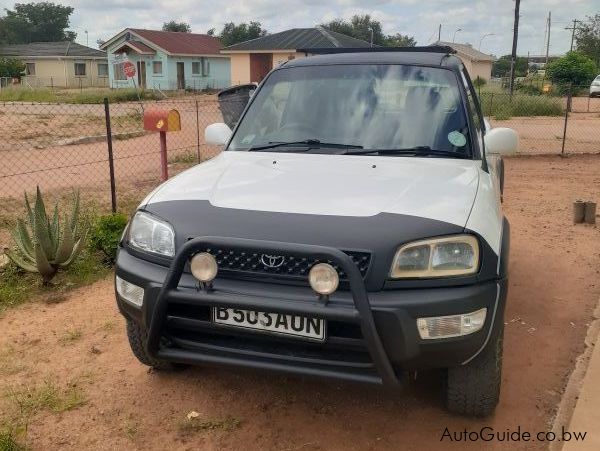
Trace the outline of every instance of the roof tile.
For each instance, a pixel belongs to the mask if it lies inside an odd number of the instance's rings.
[[[223,49],[224,51],[265,50],[289,50],[319,48],[357,48],[370,47],[370,43],[339,33],[319,27],[313,28],[296,28],[268,35],[232,45]]]
[[[26,44],[20,44],[0,45],[0,55],[7,57],[51,57],[55,56],[70,57],[92,57],[99,58],[106,57],[106,53],[103,51],[84,46],[75,42],[67,41],[61,41],[57,42],[38,42]]]
[[[146,40],[150,42],[172,54],[183,55],[201,55],[220,54],[222,46],[218,38],[204,34],[200,34],[180,32],[169,32],[153,30],[137,29],[131,28],[129,30]]]

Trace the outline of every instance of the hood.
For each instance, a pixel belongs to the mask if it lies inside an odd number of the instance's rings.
[[[225,151],[215,158],[185,171],[162,185],[146,199],[145,204],[183,200],[207,200],[215,207],[244,210],[336,216],[366,217],[384,213],[408,215],[438,220],[465,227],[478,189],[480,162],[474,160],[381,156],[357,156]]]

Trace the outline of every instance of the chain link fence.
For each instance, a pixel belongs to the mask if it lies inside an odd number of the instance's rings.
[[[181,119],[181,131],[167,133],[167,159],[169,176],[217,155],[222,149],[204,144],[204,128],[211,123],[224,121],[215,95],[205,95],[194,98],[172,99],[161,101],[106,104],[54,104],[14,102],[0,103],[0,221],[0,249],[8,246],[10,239],[9,229],[23,210],[23,192],[33,193],[38,185],[44,193],[48,204],[68,198],[74,189],[80,190],[83,201],[97,214],[110,212],[113,207],[111,200],[114,196],[119,211],[130,212],[147,193],[161,182],[161,156],[158,133],[144,130],[143,119],[145,111],[177,109]],[[112,159],[109,153],[109,142],[112,149]],[[115,169],[111,180],[111,166]],[[110,128],[106,126],[109,117]]]
[[[479,96],[484,114],[494,127],[509,127],[517,131],[520,138],[519,153],[526,154],[600,153],[600,98],[592,98],[587,95],[589,86],[567,88],[565,95],[531,94],[517,90],[513,95],[506,92],[480,91]]]
[[[23,211],[23,192],[33,192],[38,184],[50,202],[70,196],[72,188],[80,190],[82,198],[98,213],[111,212],[113,193],[119,210],[129,213],[146,194],[161,182],[161,155],[158,133],[145,131],[143,125],[144,111],[177,109],[181,118],[181,131],[167,133],[167,159],[169,176],[216,156],[221,149],[204,143],[204,128],[212,123],[227,121],[227,104],[219,106],[216,95],[198,95],[154,101],[115,103],[109,105],[95,104],[55,104],[12,102],[0,103],[0,225],[0,249],[9,244],[8,229]],[[518,93],[511,95],[501,92],[479,92],[484,113],[495,127],[511,127],[520,135],[520,154],[600,153],[600,98],[567,95],[561,96],[533,95]],[[107,117],[110,118],[110,135],[107,131]],[[109,142],[112,148],[112,160],[109,156]],[[111,160],[114,176],[111,181]]]

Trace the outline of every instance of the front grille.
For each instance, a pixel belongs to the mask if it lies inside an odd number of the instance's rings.
[[[295,255],[283,252],[271,253],[264,253],[259,250],[254,250],[230,248],[220,248],[210,247],[205,250],[212,254],[217,260],[220,275],[258,275],[302,280],[306,280],[311,267],[315,264],[321,262],[326,262],[330,264],[337,270],[342,281],[348,280],[345,272],[330,260],[321,260],[311,257]],[[349,256],[357,266],[363,278],[367,275],[371,259],[371,254],[367,252],[349,251],[342,251]],[[270,261],[277,267],[270,267],[263,262],[269,263],[269,257],[262,258],[265,254],[283,258],[283,263],[280,258]]]

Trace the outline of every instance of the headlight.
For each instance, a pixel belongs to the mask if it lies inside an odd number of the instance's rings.
[[[399,248],[395,255],[390,273],[390,278],[430,278],[466,275],[476,273],[479,267],[479,248],[477,239],[471,235],[458,235],[446,237],[419,241],[406,244]]]
[[[150,252],[166,256],[173,256],[175,252],[174,231],[170,224],[157,218],[150,214],[140,211],[135,214],[129,228],[128,242],[133,247],[143,251]]]

